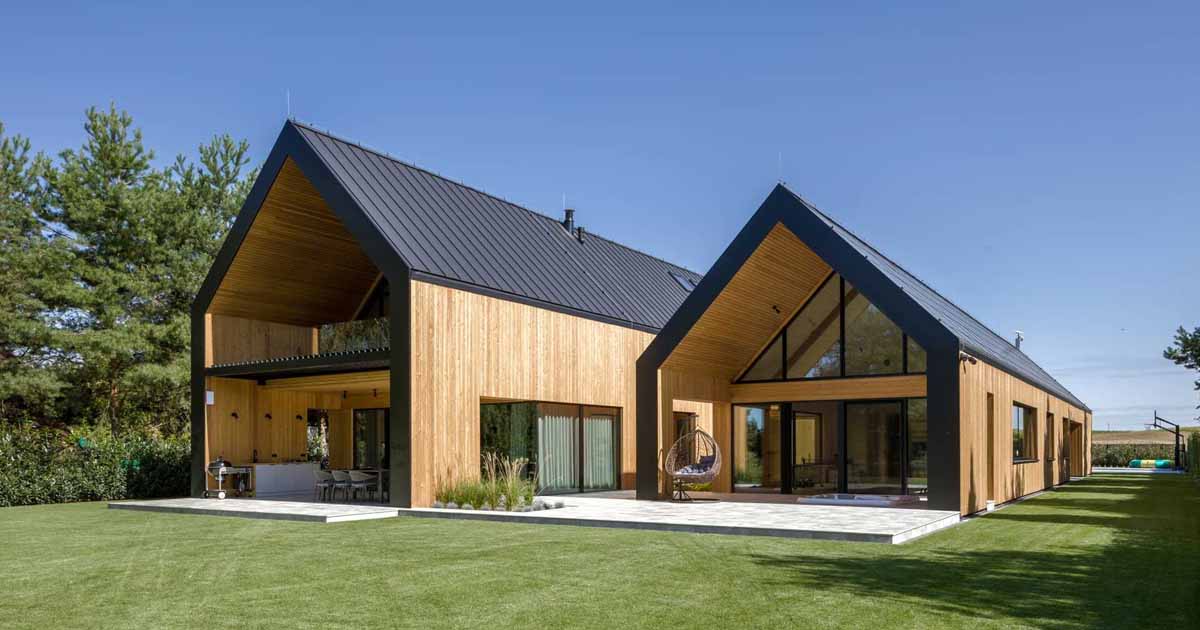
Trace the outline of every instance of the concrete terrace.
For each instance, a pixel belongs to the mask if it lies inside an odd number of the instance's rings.
[[[293,501],[241,499],[175,499],[109,503],[110,508],[251,518],[295,520],[327,523],[401,516],[583,526],[736,535],[767,536],[897,544],[959,523],[958,512],[935,510],[752,502],[706,501],[682,503],[568,495],[551,499],[564,501],[564,508],[529,512],[508,512],[422,508],[401,509],[369,504],[350,505]]]
[[[241,517],[246,518],[332,523],[397,517],[398,509],[376,504],[363,504],[359,505],[254,499],[228,499],[178,498],[172,499],[122,501],[108,503],[109,509],[119,509],[188,514]]]

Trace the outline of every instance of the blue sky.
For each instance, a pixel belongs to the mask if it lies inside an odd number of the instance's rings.
[[[163,160],[223,131],[250,140],[255,160],[262,160],[286,116],[286,92],[297,117],[549,214],[559,213],[564,193],[585,227],[703,273],[779,178],[1005,336],[1024,330],[1026,351],[1094,409],[1096,428],[1138,428],[1155,407],[1165,417],[1189,421],[1197,415],[1191,374],[1160,357],[1177,325],[1200,326],[1200,151],[1200,4],[972,3],[965,7],[838,3],[838,7],[804,7],[794,3],[684,3],[656,8],[603,2],[581,10],[561,2],[518,9],[497,4],[405,8],[396,3],[288,3],[279,7],[173,3],[117,8],[90,3],[52,9],[32,3],[5,6],[6,36],[0,39],[0,121],[50,152],[80,144],[83,109],[112,101],[131,112]]]

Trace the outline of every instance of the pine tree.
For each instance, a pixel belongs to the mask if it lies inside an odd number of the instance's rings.
[[[0,122],[0,419],[40,418],[52,414],[52,405],[64,385],[54,367],[59,354],[52,344],[50,330],[45,317],[46,306],[40,298],[44,288],[60,281],[55,272],[62,267],[66,252],[46,239],[47,226],[42,225],[38,217],[47,199],[43,179],[50,168],[50,161],[42,154],[30,155],[31,142],[22,136],[4,136],[4,125]]]
[[[247,162],[246,145],[221,136],[201,148],[200,166],[192,166],[182,156],[166,169],[155,169],[153,152],[145,147],[141,133],[127,113],[110,106],[107,111],[88,109],[85,122],[86,140],[80,149],[61,152],[59,166],[47,175],[49,198],[40,219],[55,228],[51,240],[66,250],[65,281],[47,289],[43,299],[53,314],[53,345],[61,349],[70,382],[81,394],[70,414],[78,417],[99,416],[117,433],[128,423],[159,425],[173,431],[182,428],[186,418],[190,302],[250,183],[242,174]]]

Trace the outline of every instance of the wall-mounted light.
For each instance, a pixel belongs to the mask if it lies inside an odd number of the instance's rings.
[[[272,416],[270,413],[266,413],[265,416],[264,416],[267,421],[272,420]]]
[[[771,307],[775,314],[781,314],[781,309],[776,305],[772,305]]]
[[[300,421],[304,421],[304,417],[302,415],[298,414],[295,417],[295,419]]]
[[[377,389],[373,389],[372,391],[372,395],[373,397],[377,397]]]
[[[239,418],[239,416],[237,412],[235,411],[230,414],[231,416],[234,420],[238,420]]]

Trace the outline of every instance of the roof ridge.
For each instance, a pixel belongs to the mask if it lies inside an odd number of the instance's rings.
[[[367,146],[359,142],[317,127],[310,123],[291,118],[287,122],[325,136],[336,141],[351,145],[360,149],[405,166],[425,173],[429,175],[486,196],[526,212],[536,217],[561,225],[561,221],[552,216],[466,183],[441,174],[409,161],[399,158],[384,151]],[[683,270],[699,277],[704,275],[686,267],[596,233],[588,231],[588,235],[601,239],[630,251]]]
[[[861,243],[873,253],[893,265],[920,284],[925,288],[955,308],[996,338],[1024,356],[1048,378],[1071,397],[1082,403],[1081,399],[1072,392],[1030,356],[1012,344],[993,329],[954,301],[950,299],[934,288],[914,273],[881,252],[870,243],[819,209],[801,195],[792,190],[785,184],[780,185],[810,210],[847,233]]]

